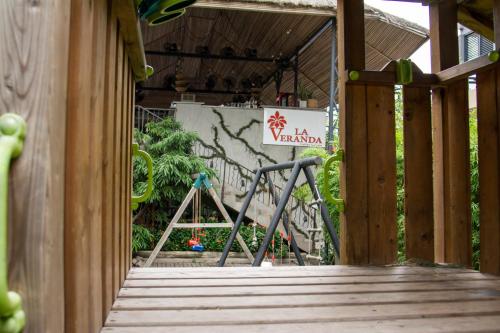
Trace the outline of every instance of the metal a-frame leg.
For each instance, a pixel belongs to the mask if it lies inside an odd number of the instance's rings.
[[[268,228],[266,234],[253,262],[253,266],[260,266],[264,258],[267,249],[270,243],[273,238],[278,225],[284,210],[287,204],[292,193],[300,172],[302,168],[300,162],[295,162],[289,179],[286,185],[282,195],[277,206]]]
[[[180,219],[182,215],[198,189],[196,187],[192,187],[170,223],[169,224],[166,230],[163,234],[161,238],[143,267],[150,267],[156,258],[161,249],[165,243],[176,224]]]
[[[283,223],[282,223],[286,233],[290,240],[291,244],[290,244],[292,248],[298,263],[301,266],[305,266],[302,256],[292,232],[291,227],[289,229],[289,218],[288,214],[284,211],[283,216]],[[275,192],[275,188],[271,178],[266,172],[264,175],[267,180],[269,188],[270,193],[276,206],[278,205],[280,199],[279,195]]]
[[[246,196],[241,209],[236,220],[228,241],[227,241],[220,259],[218,263],[218,267],[223,267],[228,256],[235,239],[246,215],[246,213],[250,205],[253,196],[257,188],[259,182],[262,175],[262,171],[258,170],[253,180],[249,190]]]
[[[340,258],[339,241],[333,222],[330,217],[328,210],[316,185],[314,176],[312,172],[309,167],[304,167],[303,169],[308,183],[310,187],[314,197],[320,204],[321,215],[326,226],[329,234],[332,240],[334,250],[338,258]]]
[[[227,223],[231,224],[234,229],[234,223],[229,215],[222,202],[213,188],[209,188],[208,190],[219,210],[221,212]],[[236,238],[238,242],[242,248],[244,252],[250,261],[250,262],[254,262],[254,258],[252,254],[241,235],[240,235],[238,231],[236,234]]]

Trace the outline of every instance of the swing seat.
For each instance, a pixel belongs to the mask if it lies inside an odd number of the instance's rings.
[[[190,239],[188,242],[188,246],[192,248],[192,247],[197,245],[200,243],[195,239]]]
[[[190,248],[194,251],[198,252],[202,252],[204,251],[204,247],[203,244],[198,244],[193,246]]]

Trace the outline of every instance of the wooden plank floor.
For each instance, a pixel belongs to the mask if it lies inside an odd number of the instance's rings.
[[[442,268],[396,267],[307,266],[301,267],[252,268],[248,267],[208,268],[137,268],[131,270],[101,333],[176,333],[209,332],[226,333],[263,332],[285,333],[380,332],[500,332],[500,278],[462,269]]]

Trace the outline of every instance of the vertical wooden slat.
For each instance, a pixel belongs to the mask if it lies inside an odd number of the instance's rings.
[[[340,105],[340,145],[345,151],[345,160],[341,168],[341,194],[346,203],[346,210],[341,216],[341,228],[340,232],[341,244],[340,255],[342,264],[367,264],[369,258],[368,235],[368,217],[367,184],[368,180],[367,165],[367,130],[366,99],[366,87],[362,85],[348,85],[345,70],[361,70],[365,68],[364,17],[364,4],[362,0],[339,0],[337,11],[339,43],[339,59],[340,83],[339,87]]]
[[[448,178],[445,184],[448,184],[448,197],[449,202],[446,207],[445,222],[445,258],[446,262],[461,264],[470,267],[472,263],[471,207],[470,168],[468,92],[468,85],[467,81],[460,81],[450,85],[447,90],[447,110],[448,158],[445,162],[446,174]]]
[[[128,154],[127,161],[127,177],[128,175],[127,184],[128,185],[127,192],[127,204],[126,208],[128,213],[127,222],[127,252],[126,252],[128,259],[127,265],[127,269],[130,269],[132,260],[132,249],[131,251],[132,243],[132,212],[131,207],[132,185],[132,143],[133,139],[134,119],[134,100],[133,96],[135,92],[135,84],[134,75],[131,69],[129,82],[130,84],[128,94],[129,98],[128,119],[129,124],[128,127],[128,139],[127,143],[128,147],[127,150]]]
[[[102,283],[103,279],[102,262],[103,244],[102,240],[103,208],[103,171],[102,162],[104,158],[103,142],[104,136],[105,79],[106,65],[105,57],[102,56],[106,51],[107,39],[108,0],[95,0],[93,11],[93,47],[91,56],[93,64],[91,70],[93,71],[91,84],[92,90],[91,92],[90,125],[92,131],[91,150],[91,169],[86,172],[91,185],[91,189],[90,198],[92,210],[90,249],[91,263],[91,284],[92,290],[91,294],[93,297],[90,302],[90,306],[92,325],[94,331],[100,330],[105,320],[103,312],[104,291]]]
[[[92,2],[72,1],[71,14],[70,57],[69,66],[71,70],[68,82],[68,124],[66,153],[67,157],[66,169],[65,224],[65,260],[66,272],[65,277],[66,299],[66,330],[72,332],[98,331],[103,324],[102,301],[102,187],[102,156],[105,62],[102,56],[106,48],[107,8],[108,4],[106,0]]]
[[[499,132],[500,124],[499,109],[500,111],[500,103],[499,99],[500,93],[500,71],[496,69],[490,71],[477,74],[478,127],[479,171],[480,223],[480,270],[485,273],[500,274],[500,136]]]
[[[447,135],[445,129],[447,125],[446,115],[445,92],[441,89],[434,89],[432,93],[433,154],[434,154],[433,164],[434,176],[434,209],[435,237],[435,260],[438,262],[445,262],[445,225],[446,215],[445,206],[448,206],[447,186],[446,183],[448,178],[446,173],[445,162],[447,159]],[[457,24],[457,18],[456,1],[452,0],[431,3],[429,8],[430,20],[431,58],[432,72],[435,73],[458,64],[459,60],[458,53]]]
[[[63,332],[65,323],[64,294],[64,204],[65,150],[67,95],[68,56],[69,52],[70,2],[60,0],[30,1],[2,0],[0,15],[0,113],[10,112],[21,115],[27,123],[27,132],[22,155],[13,162],[9,178],[9,217],[8,221],[9,287],[22,295],[24,309],[27,315],[27,325],[24,332]]]
[[[471,257],[470,176],[470,166],[468,126],[467,81],[463,80],[451,84],[445,89],[434,89],[433,94],[433,100],[434,188],[435,238],[435,260],[466,265],[471,265]],[[457,15],[457,3],[453,0],[446,0],[430,4],[431,49],[432,65],[433,72],[437,72],[458,64]]]
[[[121,286],[121,265],[121,246],[120,223],[121,219],[120,190],[120,185],[121,181],[120,174],[120,158],[121,132],[122,128],[121,115],[122,101],[121,97],[123,92],[122,86],[123,78],[123,40],[117,30],[116,74],[115,89],[116,93],[114,131],[114,165],[113,169],[114,173],[113,177],[114,187],[114,196],[113,200],[114,212],[114,264],[114,277],[115,295],[117,294],[119,289]]]
[[[433,191],[432,156],[431,96],[429,88],[404,86],[403,90],[404,124],[404,154],[405,176],[405,226],[406,254],[407,258],[414,258],[423,259],[433,263],[434,259]]]
[[[126,101],[129,74],[128,67],[128,58],[126,49],[124,47],[123,61],[123,65],[122,69],[123,73],[121,103],[121,126],[122,126],[120,142],[120,218],[120,250],[121,254],[120,267],[120,281],[122,285],[125,280],[127,271],[126,264],[126,214],[127,216],[126,207],[127,194],[126,191],[127,186],[126,181],[126,172],[125,168],[126,164],[126,143],[127,131],[126,112],[127,108]]]
[[[125,111],[126,119],[126,132],[125,149],[126,153],[125,160],[125,182],[126,186],[125,195],[125,234],[125,270],[125,274],[127,274],[130,267],[131,258],[130,253],[130,231],[131,209],[130,205],[131,197],[130,187],[131,179],[130,175],[131,147],[131,119],[130,117],[132,113],[131,100],[131,91],[133,78],[131,69],[127,68],[128,75],[126,97],[126,107]]]
[[[91,73],[92,61],[91,54],[87,51],[92,49],[93,24],[92,13],[91,3],[84,1],[72,1],[71,10],[70,53],[69,66],[72,70],[68,80],[68,111],[67,120],[68,128],[66,140],[66,159],[65,232],[65,267],[66,331],[74,332],[85,331],[92,331],[92,320],[89,305],[89,292],[92,288],[90,275],[91,259],[89,251],[91,234],[89,219],[91,213],[88,195],[91,191],[87,173],[90,169],[91,155],[91,148],[89,141],[92,134],[90,126],[82,126],[90,123],[90,112]],[[100,297],[94,293],[93,297]]]
[[[397,237],[396,212],[397,208],[396,199],[396,155],[395,132],[395,111],[394,86],[367,86],[367,112],[368,134],[368,206],[369,228],[369,264],[382,264],[395,263],[397,256]]]
[[[104,131],[103,149],[104,154],[102,162],[103,164],[103,218],[102,222],[103,232],[103,259],[102,263],[103,275],[103,316],[105,317],[110,310],[115,297],[114,292],[116,288],[114,284],[113,269],[114,263],[114,240],[113,227],[114,219],[113,210],[114,206],[113,195],[113,169],[115,165],[113,157],[114,131],[115,104],[116,92],[115,88],[116,72],[116,48],[117,26],[116,18],[110,9],[108,11],[107,41],[106,58],[105,103],[104,111],[105,110],[103,127]]]

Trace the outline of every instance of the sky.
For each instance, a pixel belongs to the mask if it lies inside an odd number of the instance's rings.
[[[389,13],[400,17],[418,24],[428,29],[429,27],[429,20],[428,7],[420,4],[407,3],[394,1],[372,0],[365,0],[365,4],[375,7]],[[428,40],[422,47],[413,54],[410,58],[424,73],[431,73],[430,52],[430,43]]]

